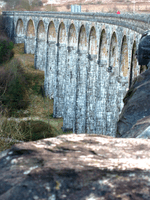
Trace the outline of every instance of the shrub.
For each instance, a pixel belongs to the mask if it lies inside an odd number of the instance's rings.
[[[20,126],[24,136],[24,141],[33,141],[45,138],[53,137],[55,136],[50,125],[42,121],[39,121],[30,120],[26,121],[22,121],[19,123],[19,127]]]
[[[12,41],[10,41],[6,38],[2,37],[0,37],[0,64],[8,60],[14,55],[12,50],[14,45]]]
[[[14,45],[12,41],[8,38],[5,32],[5,28],[4,27],[2,15],[0,15],[0,64],[8,60],[13,56],[13,52],[12,50]]]
[[[33,141],[45,138],[53,137],[55,136],[50,125],[42,121],[33,121],[35,120],[21,121],[19,122],[11,120],[6,120],[2,123],[0,131],[0,135],[6,138],[10,138],[14,140],[29,141]]]
[[[23,141],[24,140],[24,136],[21,131],[21,127],[20,129],[18,122],[11,120],[9,120],[5,119],[1,125],[0,133],[1,137],[7,138],[11,138],[13,140],[19,140]]]
[[[27,106],[29,102],[28,103],[28,99],[26,87],[26,80],[24,75],[24,71],[21,67],[21,64],[18,59],[15,58],[4,67],[6,68],[2,67],[0,69],[0,100],[1,104],[8,108],[10,112],[16,109],[25,109]]]

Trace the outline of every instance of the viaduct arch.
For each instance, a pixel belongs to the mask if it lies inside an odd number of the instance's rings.
[[[54,109],[53,113],[54,117],[63,117],[63,129],[72,129],[76,133],[94,133],[115,136],[116,130],[116,123],[123,106],[123,98],[126,92],[132,84],[132,80],[141,72],[135,57],[135,52],[143,30],[149,28],[149,16],[131,15],[101,14],[80,13],[76,14],[69,13],[27,12],[16,12],[3,12],[4,19],[6,28],[10,37],[17,43],[25,43],[25,52],[35,54],[35,68],[44,71],[45,75],[45,83],[44,81],[46,95],[50,98],[54,98]]]

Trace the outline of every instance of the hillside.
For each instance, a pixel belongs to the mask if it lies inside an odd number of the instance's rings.
[[[63,119],[61,118],[57,119],[53,118],[53,99],[50,100],[49,98],[45,97],[43,83],[44,85],[44,72],[34,68],[34,55],[28,54],[24,54],[24,44],[17,44],[13,45],[12,41],[5,35],[3,28],[1,15],[0,17],[0,81],[0,151],[4,150],[11,147],[14,143],[26,141],[32,141],[48,137],[53,137],[64,133],[61,128],[63,125]]]
[[[44,0],[42,1],[44,6],[42,9],[43,10],[48,10],[55,7],[56,10],[59,11],[71,11],[71,5],[76,4],[81,5],[81,11],[84,12],[116,12],[119,10],[122,12],[149,12],[150,8],[150,2],[142,0],[136,0],[138,1],[130,0],[52,0],[54,1],[48,0]]]
[[[139,13],[143,12],[146,13],[150,11],[150,2],[142,0],[136,0],[138,1],[130,0],[3,0],[5,1],[0,1],[0,11],[3,10],[31,10],[52,11],[57,11],[62,12],[60,11],[69,12],[71,11],[71,5],[72,5],[76,4],[81,5],[81,11],[84,12],[111,12],[115,13],[119,10],[122,13],[126,12],[130,13],[134,12]],[[5,5],[4,7],[5,3],[7,3],[6,6]]]

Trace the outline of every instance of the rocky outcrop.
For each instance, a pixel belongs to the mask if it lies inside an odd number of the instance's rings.
[[[117,126],[117,137],[123,137],[144,138],[150,138],[150,87],[150,69],[149,69],[144,72],[134,79],[133,83],[130,89],[127,93],[124,99],[124,107],[118,121]]]
[[[150,199],[150,144],[148,140],[142,139],[128,139],[116,138],[99,135],[100,136],[83,134],[78,135],[74,134],[70,134],[47,139],[31,142],[17,144],[10,149],[0,153],[0,200],[36,200],[40,199],[45,200],[104,200],[135,199],[137,200]]]

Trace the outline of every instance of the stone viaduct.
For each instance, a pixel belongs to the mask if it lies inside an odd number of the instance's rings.
[[[149,19],[149,15],[136,15],[124,14],[120,15],[108,13],[72,13],[28,11],[21,12],[19,11],[8,11],[3,13],[3,17],[6,29],[10,38],[16,43],[25,43],[25,53],[30,53],[35,55],[35,69],[44,70],[45,76],[44,84],[46,95],[50,98],[54,98],[53,116],[57,118],[63,117],[63,129],[73,129],[73,133],[93,133],[116,136],[116,123],[123,106],[123,98],[126,92],[129,88],[133,80],[140,72],[140,67],[136,61],[135,54],[142,32],[150,28]]]

